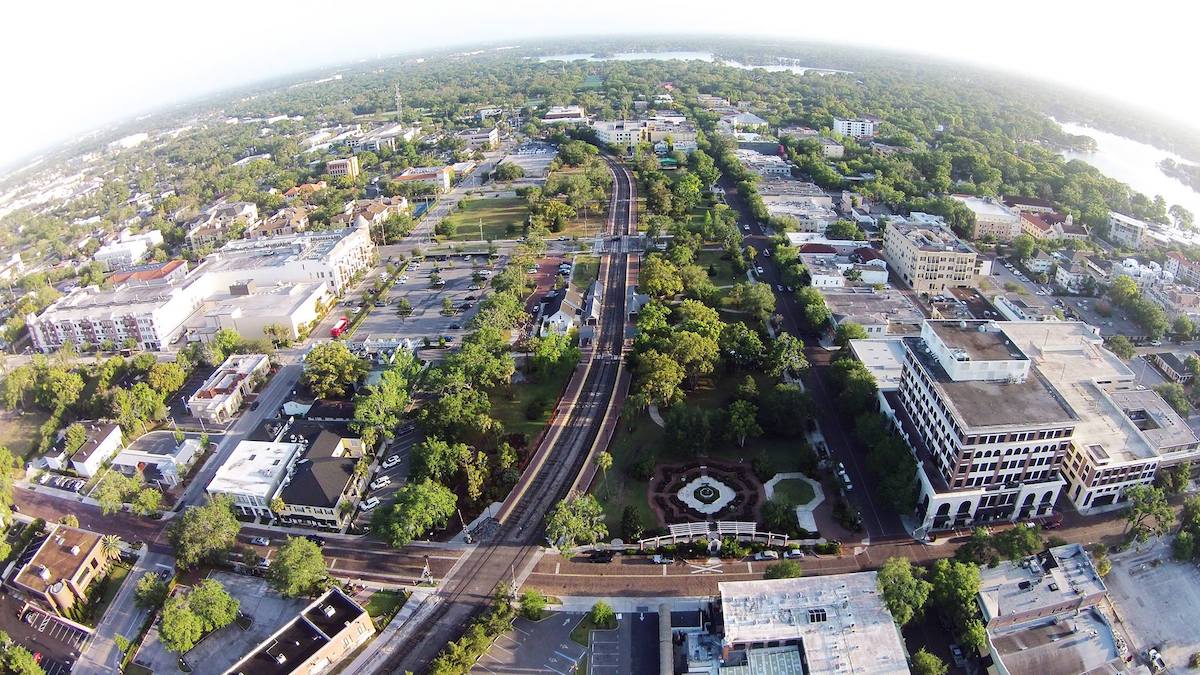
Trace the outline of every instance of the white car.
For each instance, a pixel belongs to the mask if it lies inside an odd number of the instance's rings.
[[[756,266],[755,270],[758,275],[760,275],[764,274],[764,271],[762,266]]]
[[[360,510],[366,512],[364,511],[369,511],[379,506],[380,502],[379,497],[370,497],[362,502],[360,505]]]
[[[400,455],[396,454],[389,457],[381,464],[382,468],[387,469],[391,468],[399,463],[401,459]]]
[[[250,543],[254,545],[263,546],[270,546],[270,541],[268,538],[260,536],[250,537]]]
[[[389,486],[391,483],[391,476],[383,475],[374,480],[370,485],[370,490],[377,490]]]
[[[766,560],[778,560],[780,557],[778,552],[771,550],[767,550],[759,553],[755,554],[754,559],[759,561]]]
[[[750,226],[747,224],[743,224],[742,227],[744,231],[749,232],[750,230]]]

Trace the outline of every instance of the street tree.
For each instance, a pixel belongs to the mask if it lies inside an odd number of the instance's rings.
[[[596,458],[596,465],[602,472],[604,480],[606,493],[608,492],[607,477],[607,473],[613,464],[613,457],[608,451],[601,451]]]
[[[555,505],[547,519],[546,532],[550,544],[562,550],[573,548],[578,542],[594,543],[606,537],[608,533],[604,520],[603,508],[593,495],[572,493]]]
[[[1136,485],[1126,488],[1125,495],[1129,505],[1126,515],[1126,524],[1125,531],[1139,544],[1145,543],[1152,537],[1159,537],[1168,533],[1175,523],[1175,513],[1167,499],[1165,491],[1160,488],[1147,485]]]
[[[920,617],[933,585],[924,579],[924,569],[913,566],[907,558],[893,557],[886,560],[878,573],[877,582],[885,603],[897,624],[903,626],[916,617]]]
[[[240,603],[237,599],[232,597],[217,580],[210,578],[198,583],[187,595],[188,608],[201,620],[204,632],[210,632],[227,626],[236,619]]]
[[[834,341],[837,346],[844,349],[848,347],[851,340],[866,339],[868,335],[865,329],[859,324],[852,322],[842,322],[836,327]]]
[[[176,595],[167,600],[162,612],[159,627],[159,636],[164,646],[170,651],[181,654],[191,649],[199,640],[204,632],[204,623],[189,607],[186,595]]]
[[[799,563],[793,560],[784,560],[772,564],[765,569],[764,574],[764,579],[777,579],[798,578],[803,576],[803,570]]]
[[[286,597],[303,597],[310,596],[323,589],[329,579],[325,561],[317,544],[306,537],[289,537],[286,543],[280,548],[271,563],[268,576],[270,582],[274,588]]]
[[[796,376],[806,369],[809,365],[804,352],[804,345],[802,341],[789,333],[780,333],[772,343],[766,361],[766,371],[773,377],[781,377],[785,374]]]
[[[305,357],[303,379],[316,398],[343,398],[351,389],[366,373],[366,363],[352,353],[342,340],[317,344]]]
[[[636,371],[639,397],[644,403],[665,407],[683,397],[681,385],[686,376],[684,368],[673,358],[656,350],[652,349],[638,356]]]
[[[212,560],[230,550],[236,545],[240,524],[234,514],[231,499],[226,497],[216,497],[204,505],[191,507],[185,510],[182,516],[176,519],[168,530],[169,538],[176,551],[176,559],[181,568],[190,569],[202,562]]]
[[[1132,359],[1136,355],[1135,347],[1128,337],[1121,335],[1115,335],[1107,340],[1106,344],[1107,348],[1120,358],[1124,360]]]
[[[392,505],[378,509],[372,519],[372,527],[377,534],[395,548],[401,548],[436,526],[444,525],[455,512],[458,497],[446,487],[429,479],[418,482],[409,482],[395,493],[395,500]]]
[[[738,400],[730,404],[728,412],[728,431],[738,442],[739,447],[744,447],[747,439],[762,435],[762,430],[757,421],[757,406],[753,403],[743,400]]]
[[[922,648],[912,655],[912,668],[914,675],[946,675],[949,670],[947,664],[935,655],[927,651],[923,646]]]
[[[136,583],[134,599],[137,606],[143,609],[154,610],[160,608],[168,595],[169,585],[156,572],[149,572],[142,575]]]

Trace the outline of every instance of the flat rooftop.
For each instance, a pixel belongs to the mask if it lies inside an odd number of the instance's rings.
[[[1136,427],[1147,437],[1157,450],[1164,450],[1184,445],[1194,444],[1200,441],[1188,424],[1156,391],[1148,390],[1127,390],[1111,391],[1109,395]]]
[[[271,238],[238,240],[229,242],[208,257],[200,269],[213,272],[241,271],[283,265],[293,261],[325,259],[341,241],[355,233],[358,229],[351,227],[336,230],[309,232]]]
[[[986,624],[996,617],[1017,613],[1035,612],[1053,608],[1081,597],[1105,593],[1106,589],[1083,546],[1078,543],[1051,548],[1017,562],[1005,561],[993,568],[981,568],[979,598]]]
[[[925,371],[953,410],[967,427],[976,428],[997,426],[1071,424],[1078,423],[1078,417],[1034,369],[1023,381],[952,380],[935,357],[924,350],[922,338],[908,336],[903,340],[916,361]]]
[[[971,361],[1002,361],[1027,360],[1027,356],[1019,349],[1017,345],[1002,332],[991,330],[979,330],[994,325],[992,321],[980,320],[971,321],[931,321],[927,323],[934,333],[948,348],[961,350],[969,356]]]
[[[976,251],[960,239],[948,228],[943,225],[927,222],[922,223],[904,222],[890,222],[887,230],[906,238],[922,251],[937,252],[976,253]]]
[[[955,194],[951,197],[963,204],[978,216],[984,216],[995,219],[1009,219],[1016,222],[1019,217],[1017,214],[1001,203],[968,195]]]
[[[17,560],[19,567],[14,579],[19,585],[42,592],[58,582],[74,578],[91,551],[100,544],[101,534],[63,525],[55,525],[51,531],[36,548],[36,552],[21,565],[22,559]],[[44,567],[46,577],[41,576]]]
[[[1039,675],[1093,675],[1116,674],[1129,672],[1117,648],[1111,627],[1097,610],[1089,609],[1061,623],[1052,622],[1013,631],[1000,632],[991,635],[991,641],[1006,670],[1012,673],[1035,673]]]
[[[303,447],[297,443],[244,440],[237,445],[227,461],[221,466],[207,488],[208,493],[233,493],[265,496],[286,472],[293,459]]]
[[[899,334],[919,333],[921,325],[925,317],[904,294],[893,290],[876,291],[868,287],[836,287],[827,289],[820,289],[828,307],[839,323],[848,321],[865,326],[879,325],[888,326],[888,333]]]
[[[903,370],[905,351],[904,342],[899,338],[882,338],[878,339],[862,339],[850,341],[851,350],[873,376],[880,390],[893,390],[898,389]]]
[[[725,644],[743,644],[775,640],[800,639],[810,673],[879,674],[909,673],[900,633],[877,588],[877,572],[872,572],[776,580],[725,582],[720,584]]]

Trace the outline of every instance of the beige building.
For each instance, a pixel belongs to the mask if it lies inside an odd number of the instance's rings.
[[[12,574],[9,584],[32,602],[64,615],[78,602],[86,602],[88,589],[95,580],[103,576],[108,568],[109,559],[103,553],[100,533],[54,524],[48,525],[49,533],[29,544],[33,555]]]
[[[894,222],[885,227],[883,253],[890,267],[904,282],[917,292],[932,295],[941,294],[954,287],[965,287],[973,285],[976,277],[990,275],[990,261],[978,255],[976,251],[961,240],[945,226],[934,223],[898,223]]]
[[[236,354],[228,357],[188,400],[187,405],[192,415],[215,423],[222,423],[230,419],[240,409],[245,397],[267,378],[270,365],[270,358],[264,354]]]
[[[326,163],[326,172],[332,176],[347,176],[352,179],[357,178],[360,172],[359,159],[355,156],[332,160]]]
[[[968,195],[956,194],[951,196],[968,208],[975,215],[975,239],[988,239],[1001,242],[1008,242],[1021,233],[1022,229],[1020,213],[990,198],[981,198]]]
[[[244,237],[254,239],[268,237],[287,236],[303,232],[307,229],[309,222],[309,216],[315,208],[301,205],[285,207],[256,226],[247,230]]]

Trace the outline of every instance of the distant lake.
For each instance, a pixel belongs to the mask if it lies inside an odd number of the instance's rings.
[[[780,63],[768,65],[744,64],[739,62],[717,59],[712,52],[688,51],[662,51],[660,52],[630,52],[597,57],[594,53],[581,53],[561,54],[538,57],[538,61],[591,61],[596,62],[613,61],[660,60],[692,60],[716,63],[747,70],[760,68],[772,72],[791,72],[802,75],[810,71],[823,74],[830,73],[849,73],[849,71],[810,67],[786,62],[794,60],[780,59]]]
[[[1077,159],[1087,162],[1109,176],[1126,183],[1134,189],[1151,197],[1162,195],[1168,206],[1179,204],[1195,214],[1200,215],[1200,194],[1181,182],[1164,174],[1156,164],[1165,157],[1178,162],[1188,164],[1181,156],[1128,138],[1074,123],[1059,123],[1067,133],[1088,136],[1096,140],[1097,152],[1085,153],[1069,151],[1059,153],[1067,159]]]

